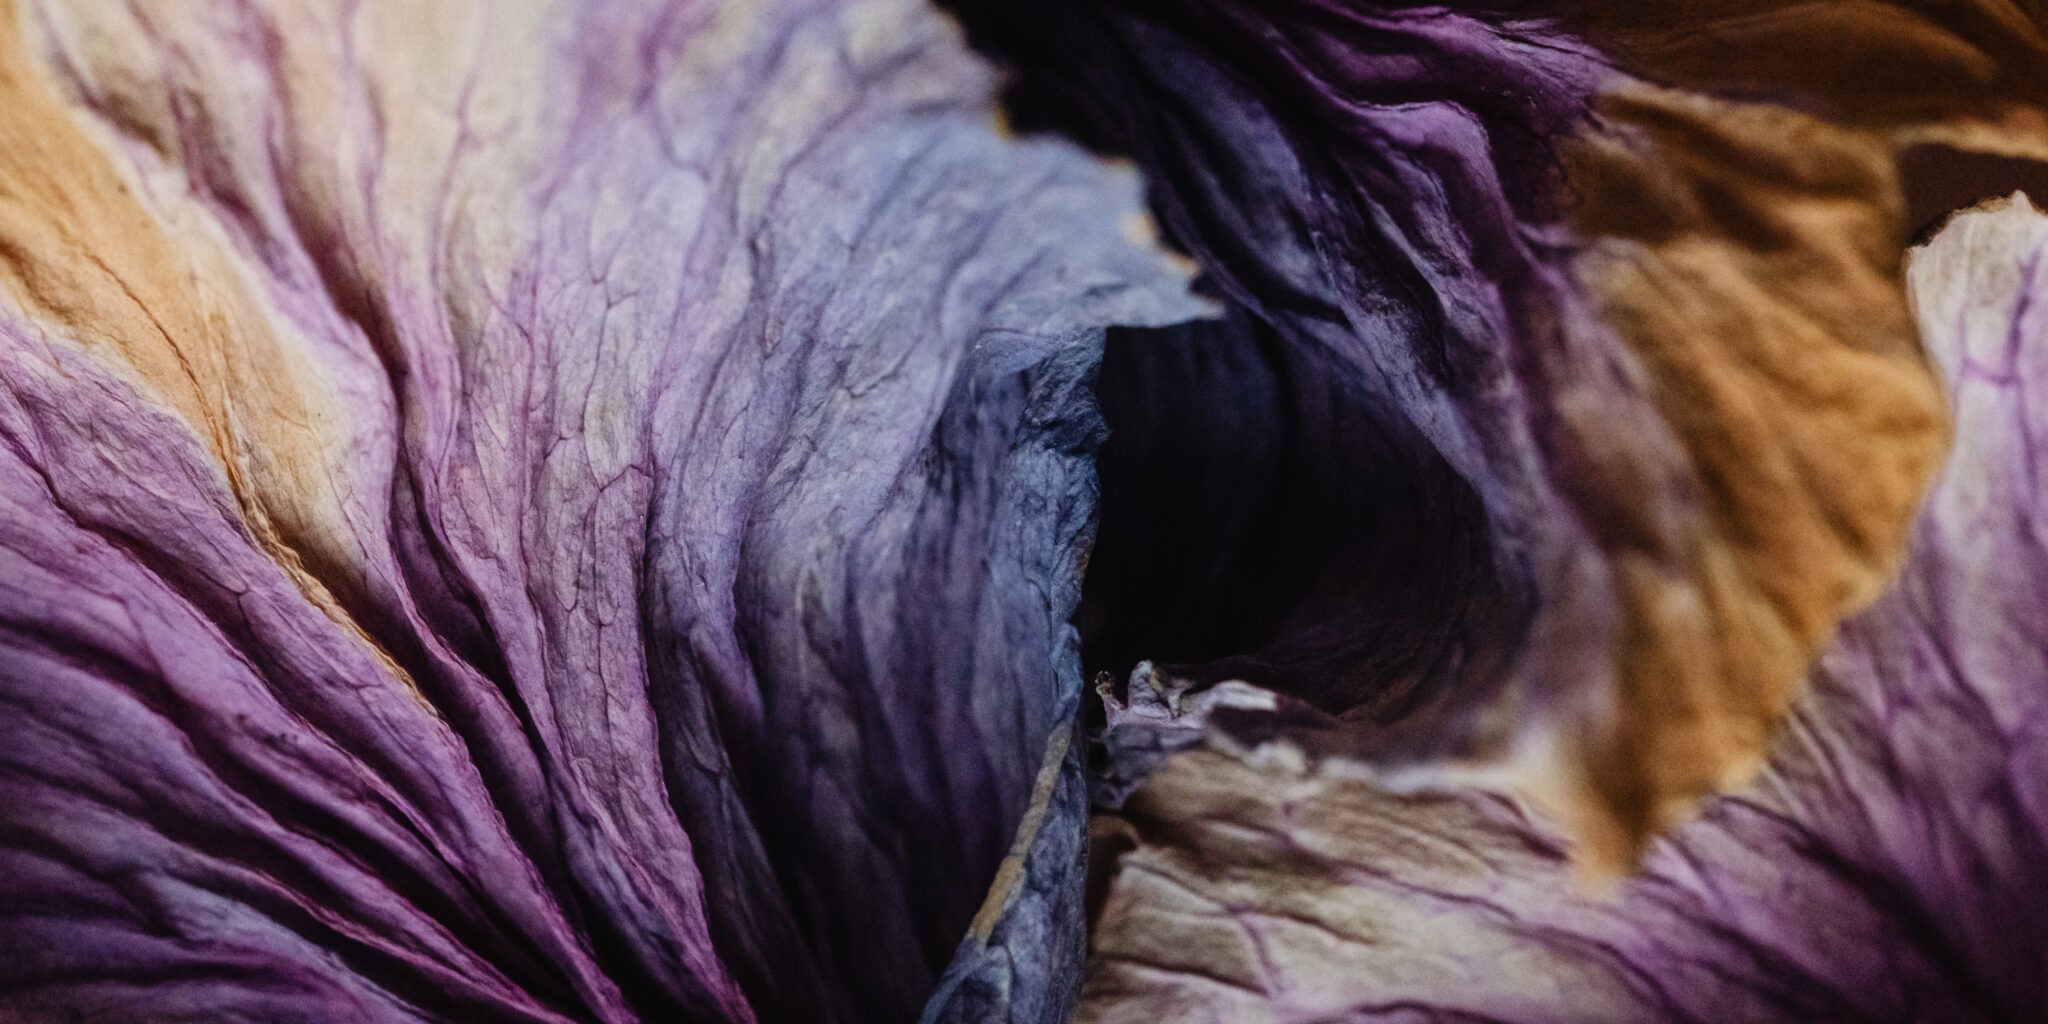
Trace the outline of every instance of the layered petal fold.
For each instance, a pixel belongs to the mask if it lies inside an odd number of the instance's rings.
[[[1701,798],[1752,776],[1817,652],[1895,571],[1908,524],[1947,443],[1939,390],[1918,346],[1898,278],[1906,226],[1899,167],[1902,148],[1930,141],[2032,155],[2048,145],[2037,69],[2045,53],[2040,18],[1997,4],[1574,3],[1067,3],[1053,19],[962,0],[973,33],[1018,68],[1018,117],[1136,159],[1170,239],[1190,250],[1235,314],[1221,327],[1187,325],[1110,344],[1104,414],[1143,445],[1106,448],[1100,663],[1117,674],[1144,658],[1196,682],[1240,678],[1300,699],[1339,721],[1301,742],[1343,752],[1403,780],[1475,779],[1519,790],[1563,817],[1595,872],[1622,870],[1645,838],[1684,819]],[[1163,434],[1216,457],[1146,463]]]
[[[1758,781],[1706,803],[1698,817],[1650,845],[1641,871],[1604,896],[1577,885],[1557,827],[1504,799],[1470,790],[1401,795],[1342,758],[1313,758],[1293,744],[1213,745],[1165,763],[1124,805],[1125,853],[1100,921],[1081,1020],[1554,1021],[1999,1021],[2033,1019],[2048,1008],[2048,939],[2039,926],[2048,879],[2048,636],[2039,453],[2048,433],[2032,395],[2048,385],[2048,219],[2022,197],[1959,216],[1909,262],[1913,306],[1953,408],[1956,445],[1916,524],[1901,579],[1829,644]]]
[[[1089,457],[1102,432],[1088,393],[1105,324],[1161,325],[1199,313],[1178,266],[1148,244],[1135,181],[1061,143],[1005,139],[992,117],[992,75],[938,14],[908,0],[693,4],[659,2],[79,4],[23,2],[0,25],[0,378],[0,1014],[18,1021],[909,1020],[960,952],[947,988],[1026,1021],[1061,1017],[1079,961],[1081,765],[1068,751],[1080,689],[1071,613],[1095,493]]]
[[[1053,1021],[1082,1020],[2003,1021],[2048,1013],[2048,842],[2039,684],[2048,670],[2032,391],[2048,371],[2048,220],[2023,197],[1962,215],[1906,257],[1926,213],[1912,181],[1961,161],[2048,159],[2048,20],[2002,0],[1356,3],[1339,0],[1064,0],[1029,8],[950,0],[966,31],[921,0],[261,0],[181,5],[0,1],[0,571],[0,1017],[30,1021]],[[1013,71],[1006,113],[971,39]]]

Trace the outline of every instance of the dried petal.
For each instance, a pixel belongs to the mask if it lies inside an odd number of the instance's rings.
[[[992,78],[940,17],[911,0],[749,4],[300,2],[176,5],[30,3],[0,19],[0,270],[0,1017],[137,1021],[863,1020],[914,1015],[961,943],[1031,804],[1048,743],[1070,732],[1081,686],[1071,626],[1099,426],[1088,393],[1103,324],[1160,324],[1200,312],[1172,261],[1132,239],[1137,183],[1055,141],[1005,141],[990,118]],[[1041,927],[1070,949],[1064,962],[1024,949],[1017,1020],[1052,1018],[1071,1002],[1079,925],[1056,899],[998,903],[1003,937]],[[1078,905],[1079,862],[1050,860],[1033,885]],[[1060,792],[1081,788],[1079,763],[1053,759]]]
[[[1751,777],[1818,650],[1894,573],[1912,515],[1946,445],[1942,408],[1898,285],[1903,213],[1895,151],[1909,140],[1975,144],[1994,131],[2010,153],[2048,152],[2040,25],[1993,5],[1714,3],[1343,4],[1328,0],[1066,3],[1055,18],[964,2],[977,33],[1020,66],[1025,118],[1133,156],[1151,175],[1160,220],[1235,308],[1225,327],[1181,326],[1109,350],[1106,416],[1144,444],[1106,453],[1102,667],[1147,657],[1194,681],[1241,678],[1306,700],[1347,722],[1336,734],[1301,738],[1409,778],[1485,778],[1538,798],[1564,817],[1596,872],[1625,868],[1645,838],[1684,819],[1703,796]],[[1192,483],[1160,481],[1200,457],[1139,465],[1162,445],[1159,434],[1219,455]],[[1194,420],[1239,399],[1228,420],[1269,424],[1213,441]],[[1157,529],[1188,541],[1111,560],[1110,543]],[[1177,528],[1185,506],[1218,510]],[[1215,571],[1158,572],[1190,561]]]
[[[2048,687],[2047,566],[2036,459],[2048,429],[2027,396],[2048,384],[2048,218],[2021,199],[1961,216],[1910,262],[1916,312],[1955,408],[1956,448],[1916,527],[1899,585],[1846,625],[1824,656],[1763,776],[1740,792],[1710,800],[1699,817],[1651,845],[1642,872],[1605,898],[1576,886],[1558,833],[1509,802],[1470,791],[1396,795],[1336,760],[1312,763],[1282,744],[1253,751],[1206,750],[1169,763],[1125,807],[1139,847],[1124,856],[1099,928],[1081,1020],[1605,1021],[1998,1021],[2034,1019],[2048,1007],[2048,935],[2038,926],[2048,908]]]

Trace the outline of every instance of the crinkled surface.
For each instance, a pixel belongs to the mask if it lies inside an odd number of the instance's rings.
[[[2029,0],[1696,0],[1682,4],[1626,4],[1597,0],[1506,0],[1499,8],[1547,18],[1596,44],[1621,63],[1663,84],[1721,95],[1786,101],[1840,123],[1903,133],[1912,140],[1953,141],[1971,150],[2048,158],[2048,81],[2038,71],[2048,56],[2048,12]]]
[[[1505,801],[1468,792],[1396,796],[1335,761],[1314,763],[1286,745],[1201,751],[1168,764],[1124,806],[1139,848],[1123,856],[1098,932],[1081,1020],[1642,1022],[2019,1021],[2048,1014],[2048,733],[2048,625],[2039,454],[2048,431],[2031,397],[2048,379],[2048,219],[2023,199],[1960,216],[1910,262],[1914,308],[1954,409],[1956,446],[1916,525],[1903,577],[1879,602],[1847,623],[1826,653],[1761,778],[1743,791],[1709,801],[1697,819],[1651,845],[1641,873],[1604,897],[1575,886],[1557,833]]]
[[[1103,325],[1167,323],[1199,312],[1166,259],[1126,237],[1142,222],[1134,183],[1060,143],[1005,141],[991,123],[990,76],[938,15],[908,0],[685,4],[659,2],[80,4],[25,2],[0,23],[0,370],[0,1015],[16,1021],[908,1020],[961,946],[956,976],[987,976],[992,957],[1036,965],[988,998],[1023,1021],[1060,1017],[1078,956],[1080,763],[1045,751],[1071,728],[1080,685],[1070,615],[1094,492],[1088,456],[1101,431],[1087,395]]]
[[[1149,663],[1139,663],[1126,687],[1128,702],[1118,699],[1108,679],[1098,681],[1098,692],[1105,708],[1105,722],[1099,737],[1103,750],[1102,764],[1096,773],[1093,803],[1097,808],[1115,810],[1148,779],[1154,770],[1175,755],[1204,745],[1217,718],[1233,711],[1265,715],[1281,711],[1285,699],[1271,691],[1236,680],[1199,688],[1190,680],[1166,676]]]
[[[0,0],[0,631],[0,1017],[33,1021],[984,1021],[1131,1020],[2008,1020],[2048,1011],[2032,679],[2041,673],[2029,392],[2038,362],[2043,218],[2023,204],[1963,217],[1912,263],[1919,331],[1902,287],[1902,168],[1916,152],[2048,156],[2048,39],[2040,11],[1987,0],[1413,3],[1069,0],[1022,9],[956,0],[975,35],[1018,67],[1017,118],[1134,158],[1169,242],[1195,258],[1223,314],[1186,295],[1186,267],[1155,246],[1133,173],[1001,127],[991,72],[921,0],[265,0],[179,5]],[[1082,701],[1082,629],[1090,660],[1133,681]],[[1610,899],[1579,884],[1644,855]],[[1088,549],[1106,423],[1104,540]],[[1932,498],[1952,410],[1960,442]]]
[[[1246,401],[1274,407],[1266,434],[1218,445],[1220,472],[1163,491],[1206,495],[1189,543],[1160,557],[1132,554],[1118,608],[1151,599],[1102,657],[1153,660],[1198,681],[1239,677],[1299,696],[1346,720],[1340,736],[1314,738],[1405,777],[1485,777],[1535,796],[1566,817],[1593,867],[1622,869],[1644,838],[1685,818],[1701,797],[1751,777],[1810,664],[1842,618],[1875,597],[1895,569],[1912,513],[1947,443],[1938,389],[1918,348],[1898,281],[1903,222],[1895,147],[1935,137],[1975,146],[1997,130],[2014,153],[2048,142],[2029,68],[2039,66],[2040,19],[1992,4],[1828,3],[1351,5],[1326,0],[1068,3],[1051,19],[962,0],[972,30],[1019,66],[1022,115],[1138,161],[1170,240],[1189,248],[1247,328],[1231,339],[1206,326],[1176,328],[1109,354],[1109,381],[1186,380],[1194,412],[1231,401],[1235,380],[1256,380]],[[1199,588],[1144,581],[1200,545],[1266,605],[1298,601],[1221,653],[1201,643],[1243,620]],[[1279,582],[1229,571],[1234,549],[1292,528],[1314,538],[1320,561],[1278,545]],[[1132,392],[1104,394],[1113,427],[1195,433]],[[1105,540],[1169,514],[1123,513],[1116,484],[1106,484]],[[1229,498],[1243,479],[1278,481],[1266,507],[1241,514]]]

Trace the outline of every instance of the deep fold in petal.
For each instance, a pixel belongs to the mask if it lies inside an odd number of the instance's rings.
[[[2048,1007],[2048,937],[2039,926],[2048,898],[2048,567],[2040,457],[2048,429],[2033,393],[2048,386],[2048,218],[2021,197],[1959,216],[1909,262],[1913,307],[1954,409],[1955,447],[1917,522],[1899,583],[1845,626],[1826,651],[1760,779],[1738,792],[1709,800],[1697,818],[1650,845],[1641,872],[1604,898],[1576,885],[1560,834],[1508,801],[1471,791],[1396,795],[1339,758],[1312,759],[1290,744],[1206,749],[1167,763],[1123,807],[1132,842],[1102,913],[1081,1020],[1430,1020],[1536,1022],[2004,1021],[2034,1019]]]
[[[1299,742],[1347,753],[1401,780],[1480,779],[1530,795],[1564,818],[1593,871],[1621,871],[1647,837],[1684,819],[1701,798],[1752,776],[1814,658],[1844,617],[1872,600],[1896,569],[1910,519],[1945,448],[1945,419],[1900,290],[1900,147],[1934,142],[2025,155],[2047,148],[2040,18],[1997,4],[1609,3],[1065,2],[1053,14],[957,0],[974,37],[1015,66],[1017,120],[1132,157],[1145,170],[1166,236],[1194,255],[1242,329],[1186,326],[1111,341],[1103,405],[1114,430],[1173,435],[1202,452],[1175,462],[1215,470],[1165,487],[1166,470],[1112,443],[1103,453],[1106,503],[1091,653],[1114,675],[1147,658],[1198,682],[1237,677],[1306,700],[1342,723]]]

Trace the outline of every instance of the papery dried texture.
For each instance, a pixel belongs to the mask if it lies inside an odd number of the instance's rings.
[[[1026,1024],[1030,1022],[1066,1022],[1073,1013],[1085,951],[1084,892],[1075,884],[1086,870],[1090,803],[1081,748],[1071,725],[1054,733],[1014,844],[998,869],[988,894],[919,1020],[921,1024]]]
[[[1143,784],[1155,768],[1177,754],[1201,747],[1208,740],[1214,719],[1233,712],[1272,716],[1283,708],[1283,698],[1272,692],[1237,680],[1200,688],[1192,681],[1165,676],[1149,663],[1141,663],[1133,672],[1125,691],[1128,700],[1118,699],[1107,677],[1098,682],[1097,692],[1104,705],[1105,722],[1098,736],[1103,752],[1094,780],[1093,804],[1106,811],[1120,808],[1129,795]]]
[[[1079,761],[1045,754],[1071,728],[1080,686],[1069,617],[1094,490],[1087,456],[1100,434],[1087,392],[1104,323],[1165,323],[1197,312],[1171,262],[1139,243],[1136,184],[1060,143],[1005,141],[991,123],[990,76],[939,15],[910,2],[276,3],[178,5],[29,3],[0,20],[0,319],[0,1015],[12,1020],[866,1020],[912,1018],[963,940],[960,972],[1008,955],[1020,963],[995,1002],[1021,1021],[1061,1016],[1077,965]],[[1026,883],[986,889],[1014,845]],[[1070,840],[1033,842],[1051,816]]]
[[[1915,308],[1954,405],[1956,447],[1917,524],[1899,585],[1841,629],[1756,783],[1707,802],[1700,816],[1649,847],[1642,872],[1605,899],[1576,885],[1559,835],[1509,802],[1470,791],[1396,796],[1337,761],[1311,762],[1282,743],[1254,752],[1211,749],[1168,764],[1125,807],[1138,849],[1125,855],[1100,922],[1082,1021],[1796,1022],[2021,1021],[2048,1015],[2048,743],[2048,547],[2039,461],[2048,433],[2036,396],[2048,387],[2048,218],[2023,201],[1961,216],[1910,263]]]
[[[1096,3],[1075,1],[1058,17],[1007,20],[990,5],[961,3],[984,42],[1020,66],[1019,116],[1135,157],[1151,174],[1160,219],[1253,325],[1235,350],[1274,365],[1302,408],[1340,394],[1346,417],[1301,420],[1306,448],[1394,451],[1396,458],[1358,460],[1386,502],[1348,538],[1329,530],[1336,563],[1391,566],[1351,575],[1378,605],[1309,570],[1307,631],[1271,630],[1254,658],[1210,665],[1207,653],[1132,649],[1200,680],[1238,675],[1301,695],[1355,723],[1335,744],[1389,769],[1478,768],[1564,811],[1594,867],[1620,868],[1646,836],[1681,819],[1701,796],[1749,777],[1812,659],[1842,616],[1873,598],[1894,568],[1908,521],[1945,444],[1939,394],[1918,350],[1897,281],[1902,220],[1894,148],[1906,138],[1976,139],[1990,123],[2032,144],[2048,142],[2035,89],[2000,90],[2034,68],[2033,19],[1908,17],[1905,4],[1748,5],[1718,78],[1686,39],[1722,39],[1737,4],[1658,5],[1639,16],[1560,4]],[[1925,44],[1933,50],[1868,83],[1882,103],[1827,71]],[[1110,357],[1178,369],[1179,349],[1212,344],[1207,326],[1165,332],[1173,340]],[[1832,36],[1827,60],[1802,64],[1814,37],[1854,7],[1866,29]],[[1234,376],[1217,373],[1188,389],[1222,401]],[[1279,514],[1313,522],[1318,505],[1305,498]],[[1458,580],[1440,597],[1423,580]]]

